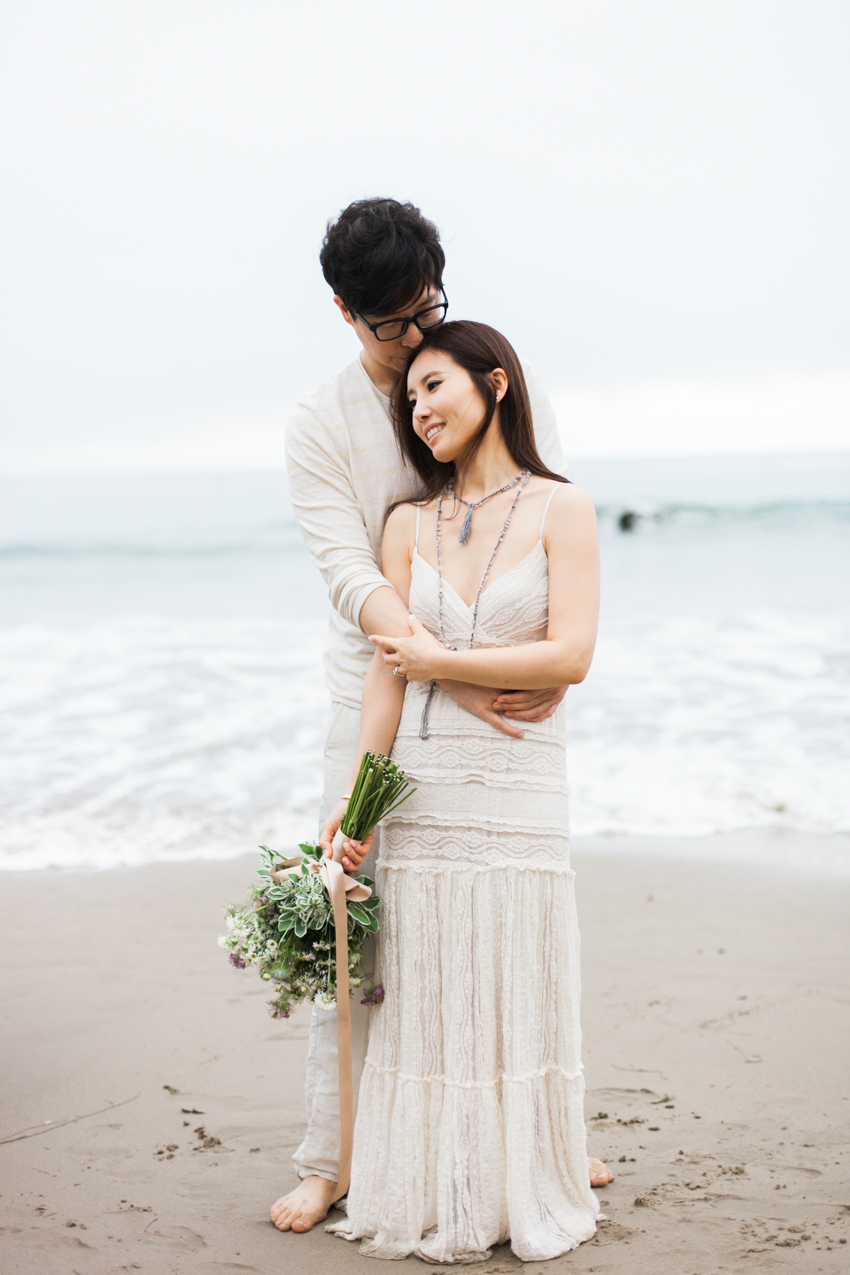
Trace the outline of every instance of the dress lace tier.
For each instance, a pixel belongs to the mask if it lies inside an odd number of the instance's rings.
[[[547,722],[525,725],[525,739],[511,739],[465,711],[437,687],[430,705],[428,739],[419,738],[428,684],[410,683],[393,754],[418,790],[384,826],[377,884],[382,898],[379,964],[386,999],[373,1015],[359,1101],[347,1219],[329,1228],[347,1239],[363,1239],[363,1254],[396,1260],[412,1254],[434,1263],[468,1263],[488,1258],[492,1245],[507,1242],[523,1262],[554,1258],[593,1236],[599,1211],[588,1178],[581,1066],[579,944],[569,846],[563,704]],[[525,559],[486,588],[480,600],[475,646],[517,645],[546,637],[549,564],[541,541]],[[437,573],[415,552],[409,609],[435,634],[439,634]],[[468,648],[471,610],[445,581],[443,618],[447,640]]]

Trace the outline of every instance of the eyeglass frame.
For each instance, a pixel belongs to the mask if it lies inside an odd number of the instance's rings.
[[[360,320],[373,334],[378,342],[385,343],[401,339],[406,333],[411,323],[415,325],[421,333],[430,331],[441,325],[445,320],[449,304],[445,289],[441,285],[442,302],[430,304],[408,318],[385,319],[375,323],[370,323],[362,314],[352,311],[354,317]],[[424,328],[418,322],[419,316],[441,306],[445,306],[445,312],[439,321]],[[385,324],[396,322],[404,324],[401,332],[396,336],[382,339],[377,332],[377,328]]]

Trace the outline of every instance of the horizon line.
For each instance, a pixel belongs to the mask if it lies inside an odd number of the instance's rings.
[[[64,479],[81,478],[184,476],[286,473],[286,464],[252,465],[172,465],[120,466],[104,468],[27,468],[5,470],[0,465],[0,481],[11,481],[22,478]],[[636,463],[678,461],[733,461],[758,460],[850,458],[850,447],[834,449],[731,452],[726,451],[708,452],[621,453],[577,453],[567,457],[568,467],[574,463]]]

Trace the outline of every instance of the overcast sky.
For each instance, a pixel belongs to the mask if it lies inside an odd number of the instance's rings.
[[[279,463],[287,406],[354,356],[357,347],[332,305],[316,259],[326,219],[354,198],[377,193],[413,200],[440,225],[448,257],[446,284],[453,316],[478,318],[500,327],[543,375],[556,404],[569,451],[584,455],[850,449],[850,7],[845,0],[524,0],[434,0],[426,5],[275,0],[4,0],[0,33],[2,310],[2,454],[11,469],[241,466]]]

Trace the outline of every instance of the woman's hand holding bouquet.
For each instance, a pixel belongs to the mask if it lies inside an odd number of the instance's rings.
[[[274,998],[267,1003],[273,1017],[288,1017],[293,1007],[306,998],[325,1009],[336,1005],[338,940],[333,905],[321,865],[343,853],[340,863],[344,869],[358,868],[373,842],[375,825],[413,793],[403,772],[385,756],[366,751],[349,800],[340,803],[323,828],[320,845],[302,843],[300,856],[280,862],[280,856],[263,846],[264,866],[257,871],[262,883],[251,888],[247,903],[226,909],[228,931],[218,942],[229,954],[230,963],[241,969],[255,964],[264,980],[273,984]],[[377,910],[380,904],[371,878],[345,876],[348,964],[348,981],[352,987],[367,987],[363,1003],[374,1004],[382,1000],[382,989],[374,987],[371,975],[362,965],[363,947],[368,934],[378,932]]]
[[[345,839],[340,847],[342,854],[340,861],[347,872],[358,869],[374,843],[374,828],[360,841],[353,839]],[[333,842],[347,812],[348,802],[342,799],[338,804],[323,826],[319,843],[328,858],[333,857]]]

